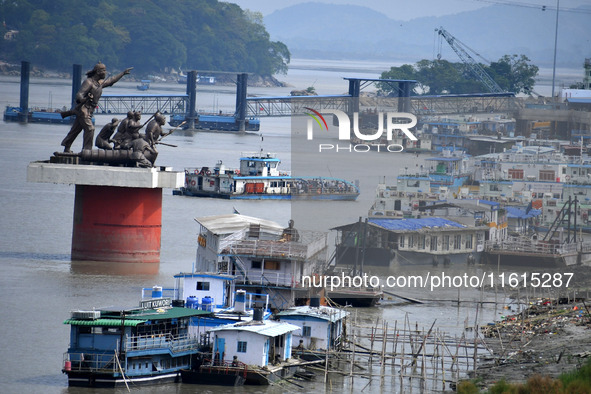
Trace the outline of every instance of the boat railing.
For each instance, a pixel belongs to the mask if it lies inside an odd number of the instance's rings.
[[[209,359],[204,359],[204,363],[200,366],[200,370],[208,373],[223,374],[229,374],[234,375],[238,374],[243,373],[245,378],[248,371],[248,365],[240,361],[235,360],[231,361],[228,361],[216,359],[213,360]]]
[[[105,353],[74,352],[66,352],[64,355],[64,371],[83,371],[96,372],[113,373],[118,371],[118,368],[115,356],[113,352]]]
[[[531,240],[530,238],[516,237],[507,237],[509,238],[498,241],[492,241],[490,240],[485,242],[485,250],[490,251],[506,250],[514,252],[533,253],[557,255],[573,253],[578,251],[582,246],[578,243],[561,243],[554,241]]]
[[[235,275],[235,279],[236,283],[241,283],[258,284],[262,286],[271,286],[294,287],[299,287],[299,283],[297,279],[293,275],[289,274],[276,273],[264,272],[256,272],[250,271],[244,274]]]
[[[273,158],[273,159],[277,157],[276,153],[265,152],[267,153],[259,152],[241,152],[241,157],[250,158]]]
[[[125,340],[125,347],[126,351],[138,351],[158,349],[169,349],[173,353],[182,352],[191,350],[195,350],[199,347],[199,342],[198,338],[190,335],[178,336],[174,336],[169,333],[164,334],[127,336]]]
[[[274,257],[284,259],[305,259],[307,256],[307,246],[297,242],[288,242],[261,240],[241,240],[234,243],[230,243],[228,247],[223,252],[224,254],[235,255],[258,256]]]

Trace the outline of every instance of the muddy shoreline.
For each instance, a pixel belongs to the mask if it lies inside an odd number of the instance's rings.
[[[548,289],[545,293],[538,290],[539,297],[532,297],[533,289],[520,289],[520,300],[527,305],[522,312],[507,314],[503,320],[480,328],[482,344],[493,353],[481,356],[476,370],[471,373],[471,378],[476,380],[479,387],[488,388],[503,379],[510,383],[524,383],[531,377],[537,374],[554,378],[563,373],[572,371],[586,363],[591,355],[591,301],[588,297],[591,286],[591,270],[587,267],[568,267],[554,270],[545,270],[545,272],[556,273],[573,272],[573,280],[569,287]]]

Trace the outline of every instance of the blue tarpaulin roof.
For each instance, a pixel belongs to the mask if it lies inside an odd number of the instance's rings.
[[[525,219],[529,218],[536,217],[541,214],[541,210],[535,209],[531,209],[526,214],[526,208],[521,208],[508,206],[504,209],[506,209],[508,219],[509,218],[514,218]]]
[[[436,217],[428,217],[430,218],[410,219],[369,219],[369,222],[373,224],[388,230],[409,230],[407,231],[419,230],[425,228],[448,228],[452,227],[461,228],[467,227],[461,224],[444,218]]]

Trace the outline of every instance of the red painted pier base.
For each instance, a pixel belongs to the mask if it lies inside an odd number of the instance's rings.
[[[82,185],[77,184],[75,191],[75,199],[71,255],[72,260],[87,260],[102,261],[156,263],[160,262],[161,231],[162,223],[162,188],[148,188]]]

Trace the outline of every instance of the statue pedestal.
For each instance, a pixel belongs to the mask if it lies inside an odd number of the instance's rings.
[[[72,260],[92,260],[96,261],[158,263],[160,259],[160,247],[162,219],[162,188],[177,188],[184,185],[184,173],[172,171],[166,168],[134,168],[36,162],[31,162],[27,170],[27,181],[49,183],[76,184],[75,196],[71,256]]]

